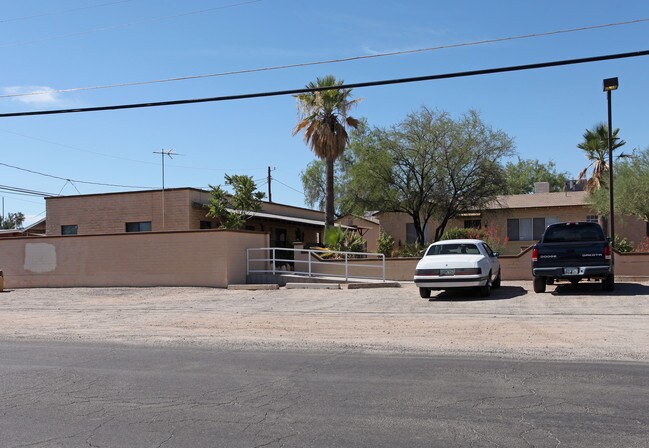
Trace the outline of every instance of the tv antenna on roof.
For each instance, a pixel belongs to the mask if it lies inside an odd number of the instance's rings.
[[[159,154],[161,155],[162,167],[162,190],[166,189],[165,188],[165,164],[164,166],[165,155],[172,159],[174,155],[181,155],[177,153],[172,149],[166,150],[162,149],[162,150],[152,152],[155,154]]]
[[[165,166],[164,162],[166,154],[172,160],[174,155],[182,155],[177,153],[172,149],[165,150],[164,148],[159,151],[155,151],[152,153],[161,155],[162,169],[162,229],[165,230],[165,170]]]

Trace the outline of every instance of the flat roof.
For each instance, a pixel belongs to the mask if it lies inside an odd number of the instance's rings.
[[[486,210],[532,208],[564,207],[575,206],[585,206],[589,205],[588,198],[588,193],[584,191],[569,191],[565,192],[539,193],[532,194],[508,195],[498,196],[496,200],[487,206]]]

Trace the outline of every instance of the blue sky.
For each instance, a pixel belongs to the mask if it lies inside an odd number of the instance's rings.
[[[0,16],[0,94],[115,84],[259,68],[462,43],[649,18],[649,1],[554,1],[348,1],[264,0],[247,3],[243,0],[62,0],[58,1],[26,0],[19,2],[3,1]],[[314,156],[299,137],[291,136],[297,118],[294,98],[289,96],[160,108],[0,119],[0,162],[68,179],[111,184],[160,188],[161,182],[160,156],[152,152],[170,148],[181,155],[166,161],[165,187],[200,187],[223,183],[223,174],[247,174],[265,180],[267,167],[274,167],[273,201],[304,207],[299,176]],[[423,105],[458,115],[476,108],[487,123],[513,136],[520,157],[556,162],[558,168],[576,176],[586,161],[577,146],[584,130],[606,119],[606,102],[601,79],[619,76],[621,89],[613,93],[613,123],[627,142],[627,149],[649,147],[647,119],[649,56],[631,59],[513,73],[361,89],[353,93],[363,99],[351,114],[376,126],[390,126]],[[148,85],[0,99],[0,113],[205,97],[300,88],[318,76],[332,74],[350,83],[488,68],[649,49],[649,21],[622,26],[358,61]],[[62,195],[126,190],[122,188],[74,183],[0,166],[0,184]],[[32,220],[45,215],[44,199],[1,191],[7,213],[21,211]]]

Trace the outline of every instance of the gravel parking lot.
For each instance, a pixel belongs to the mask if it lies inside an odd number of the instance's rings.
[[[649,283],[619,283],[614,293],[603,293],[599,284],[550,286],[545,294],[534,294],[531,282],[503,282],[503,287],[484,300],[471,292],[435,293],[430,301],[420,298],[413,283],[403,283],[401,288],[346,290],[313,290],[238,291],[204,288],[116,288],[22,289],[0,294],[0,340],[47,340],[147,345],[232,346],[242,349],[269,348],[284,350],[342,350],[368,352],[424,353],[547,359],[649,361]]]

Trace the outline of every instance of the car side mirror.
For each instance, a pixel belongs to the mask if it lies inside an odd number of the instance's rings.
[[[493,252],[492,256],[497,258],[498,256],[499,258],[500,253],[498,252]]]

